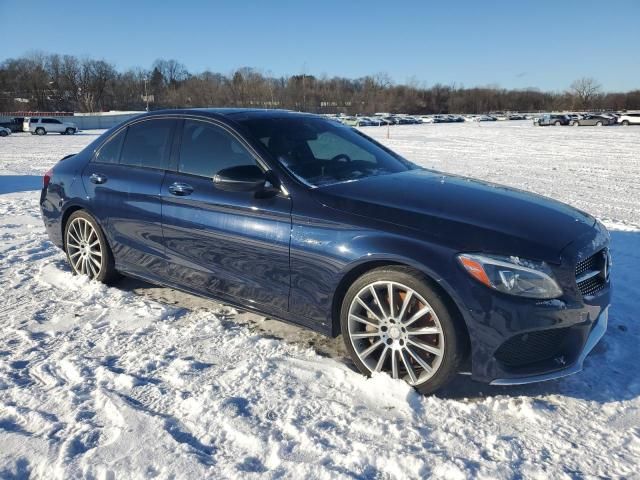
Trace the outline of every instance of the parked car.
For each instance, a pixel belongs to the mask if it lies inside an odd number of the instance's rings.
[[[370,118],[366,117],[358,117],[356,126],[364,127],[365,126],[373,126],[374,124]]]
[[[536,117],[534,120],[534,125],[541,126],[545,126],[554,125],[552,126],[570,125],[571,121],[567,115],[561,114],[545,114],[540,117]]]
[[[4,127],[0,127],[0,137],[5,137],[11,134],[11,130],[8,128]]]
[[[75,123],[67,122],[57,118],[49,117],[28,117],[24,119],[24,124],[23,129],[33,134],[42,135],[49,133],[59,133],[63,135],[72,135],[77,133],[78,129]]]
[[[520,114],[510,114],[508,118],[508,119],[512,121],[517,120],[525,120],[526,118],[524,115]]]
[[[432,116],[432,123],[448,123],[450,122],[450,118],[446,115],[441,114],[437,114]]]
[[[597,126],[612,125],[616,122],[613,119],[607,116],[596,114],[587,114],[582,116],[582,118],[572,121],[572,126]]]
[[[456,373],[469,367],[474,380],[500,385],[521,384],[557,378],[580,371],[586,356],[606,331],[610,289],[609,233],[593,216],[539,195],[421,168],[358,131],[314,115],[274,110],[164,110],[138,116],[106,132],[82,151],[59,162],[44,175],[40,206],[50,240],[65,251],[73,273],[108,283],[123,274],[208,297],[248,310],[308,327],[332,336],[341,334],[354,363],[362,373],[385,372],[428,394],[448,383]]]
[[[634,125],[640,125],[640,112],[635,113],[631,112],[627,112],[629,113],[624,113],[618,118],[617,122],[625,126]]]
[[[8,120],[10,121],[0,122],[0,127],[3,127],[10,130],[10,132],[19,132],[23,131],[23,118],[19,117],[15,117]]]
[[[415,123],[412,119],[407,116],[403,116],[397,115],[393,117],[393,118],[396,124],[403,125],[407,125]]]
[[[376,116],[375,117],[371,117],[375,124],[375,125],[380,126],[384,126],[393,124],[394,123],[390,121],[385,118]]]

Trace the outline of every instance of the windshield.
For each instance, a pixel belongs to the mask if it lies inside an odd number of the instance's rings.
[[[305,183],[314,187],[373,176],[400,172],[416,168],[413,164],[387,151],[363,135],[348,127],[318,117],[289,117],[287,118],[256,118],[243,120],[239,122],[248,129],[251,135],[258,139],[283,166],[297,178]]]

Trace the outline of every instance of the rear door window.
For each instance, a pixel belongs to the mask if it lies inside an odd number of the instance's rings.
[[[153,119],[136,123],[128,127],[119,163],[132,166],[162,169],[166,169],[169,163],[170,147],[172,141],[174,128],[176,122],[171,119]]]

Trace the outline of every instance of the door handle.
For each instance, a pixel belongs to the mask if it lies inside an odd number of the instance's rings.
[[[184,183],[176,182],[167,187],[170,193],[176,196],[187,196],[193,193],[193,187]]]
[[[93,173],[89,178],[90,182],[96,184],[102,184],[106,183],[107,179],[107,177],[101,174],[97,173]]]

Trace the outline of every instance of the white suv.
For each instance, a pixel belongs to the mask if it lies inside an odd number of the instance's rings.
[[[640,112],[629,112],[623,114],[618,118],[617,122],[625,126],[636,124],[640,124]]]
[[[67,134],[71,135],[76,133],[78,129],[75,123],[65,122],[57,118],[45,117],[31,117],[24,119],[23,130],[38,135],[44,135],[50,132],[59,133],[64,135]]]

